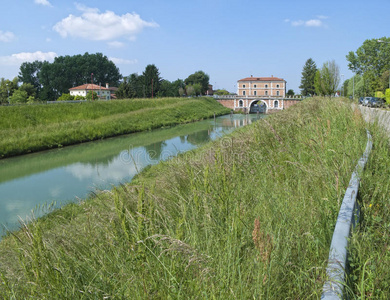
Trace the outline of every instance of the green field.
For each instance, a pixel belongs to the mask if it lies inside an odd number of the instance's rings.
[[[303,101],[287,110],[245,127],[222,139],[145,170],[133,182],[96,195],[77,204],[70,204],[5,237],[0,244],[1,297],[7,299],[104,299],[318,299],[321,295],[330,244],[339,208],[352,173],[365,147],[367,139],[364,122],[359,111],[352,109],[350,103],[334,99],[317,98]]]
[[[81,103],[65,103],[41,105],[5,106],[0,107],[0,158],[48,149],[130,133],[190,122],[218,115],[230,113],[229,109],[225,108],[211,98],[165,98],[161,99],[144,99],[109,101],[101,101]]]

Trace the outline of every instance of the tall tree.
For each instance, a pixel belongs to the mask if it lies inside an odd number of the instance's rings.
[[[364,76],[366,94],[373,94],[375,91],[380,90],[384,92],[385,89],[389,87],[389,82],[382,79],[388,73],[386,73],[390,68],[390,38],[384,37],[379,39],[373,39],[365,40],[361,46],[355,51],[357,52],[350,51],[346,57],[348,62],[349,69],[358,74]]]
[[[143,75],[144,86],[145,92],[145,97],[149,98],[153,96],[156,96],[160,88],[162,78],[161,80],[160,74],[158,68],[153,64],[151,64],[146,66],[145,70],[142,75]]]
[[[184,81],[186,85],[190,85],[199,84],[201,85],[201,94],[206,94],[209,84],[209,75],[202,71],[198,71],[188,76]]]
[[[316,71],[315,78],[315,89],[317,94],[325,96],[330,96],[334,95],[338,88],[340,83],[340,77],[339,66],[333,60],[324,63],[321,69]]]
[[[301,80],[301,84],[299,87],[301,90],[301,94],[304,96],[309,96],[315,94],[315,89],[314,80],[317,69],[316,63],[314,62],[312,58],[309,58],[306,62],[303,68]]]

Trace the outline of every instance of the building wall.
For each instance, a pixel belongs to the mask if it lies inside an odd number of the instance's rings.
[[[238,86],[238,90],[237,94],[240,96],[257,96],[261,97],[265,96],[280,97],[285,97],[285,87],[286,81],[264,81],[254,80],[252,81],[238,81],[237,88]]]

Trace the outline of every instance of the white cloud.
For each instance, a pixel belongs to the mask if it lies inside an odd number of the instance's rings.
[[[108,59],[115,63],[116,64],[120,64],[118,65],[123,64],[121,65],[125,64],[129,65],[130,64],[134,64],[138,63],[138,60],[137,59],[129,60],[118,58],[111,57]]]
[[[101,14],[97,8],[89,8],[84,5],[76,3],[76,8],[82,12],[81,16],[70,15],[59,22],[52,28],[64,38],[69,36],[91,40],[100,41],[108,41],[123,37],[132,40],[145,28],[150,27],[154,28],[159,26],[157,23],[144,21],[137,13],[127,13],[120,16],[111,11],[107,11]]]
[[[37,4],[41,5],[46,6],[52,7],[51,3],[47,0],[34,0],[34,3]]]
[[[329,18],[325,16],[318,16],[317,19],[312,19],[305,21],[304,20],[290,21],[289,19],[285,19],[285,22],[289,23],[293,26],[295,27],[299,26],[312,27],[327,27],[323,22],[322,20]]]
[[[124,46],[124,43],[117,41],[111,41],[113,42],[108,42],[109,47],[112,48],[120,48]]]
[[[321,27],[323,24],[321,20],[317,19],[311,19],[313,20],[309,20],[305,22],[305,26],[310,27]]]
[[[55,52],[46,52],[46,53],[39,51],[31,53],[32,52],[23,52],[15,54],[13,54],[9,56],[0,56],[0,65],[19,65],[24,62],[32,62],[37,60],[40,61],[53,61],[54,59],[57,55]]]
[[[8,31],[6,32],[4,32],[0,30],[0,42],[8,42],[12,41],[15,37],[13,33]]]
[[[292,26],[300,26],[304,24],[304,21],[300,20],[298,21],[293,21],[291,22]]]

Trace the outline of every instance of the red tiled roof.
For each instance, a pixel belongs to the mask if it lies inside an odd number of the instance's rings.
[[[94,84],[86,84],[82,85],[68,89],[71,90],[110,90],[105,87]]]
[[[244,78],[237,81],[284,81],[284,79],[275,77],[246,77],[248,78]]]

